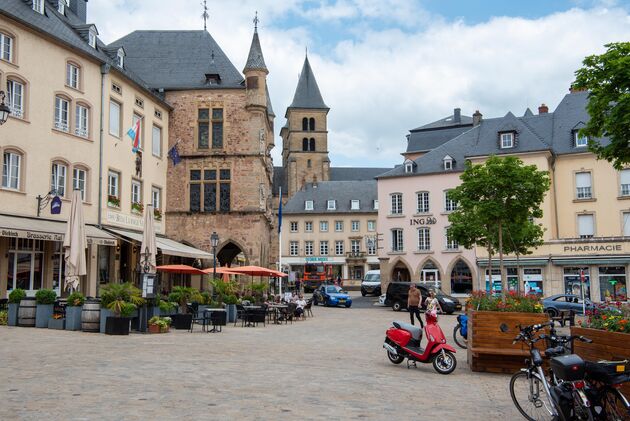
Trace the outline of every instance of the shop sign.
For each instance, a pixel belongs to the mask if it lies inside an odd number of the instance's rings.
[[[305,260],[307,262],[326,262],[328,261],[328,257],[306,257]]]
[[[600,252],[604,251],[611,252],[622,252],[622,244],[603,244],[599,245],[564,245],[564,252]]]
[[[142,230],[144,225],[144,219],[141,217],[137,217],[125,214],[109,211],[106,214],[106,218],[109,223],[115,225],[124,226],[138,229]],[[156,231],[161,232],[161,224],[155,222],[155,227]]]
[[[425,225],[433,225],[437,223],[437,219],[434,217],[423,217],[421,218],[411,218],[410,221],[410,226]]]
[[[64,235],[52,233],[34,232],[26,230],[20,230],[2,229],[0,231],[0,235],[4,237],[23,238],[28,239],[50,241],[63,241]]]

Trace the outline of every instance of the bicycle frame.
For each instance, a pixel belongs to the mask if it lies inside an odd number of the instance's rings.
[[[534,385],[532,379],[535,377],[543,386],[544,391],[547,399],[547,403],[543,402],[547,410],[551,416],[555,417],[559,416],[559,412],[556,408],[556,406],[553,400],[547,379],[541,366],[533,367],[531,366],[528,368],[521,369],[521,371],[526,372],[528,377],[530,381],[530,392],[532,396],[538,397],[540,394],[534,391]],[[533,370],[535,367],[535,371]]]

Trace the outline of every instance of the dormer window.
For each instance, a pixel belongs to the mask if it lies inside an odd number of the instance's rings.
[[[404,171],[406,174],[413,173],[415,164],[414,162],[410,160],[406,160],[404,163]]]
[[[97,36],[96,31],[94,28],[90,28],[89,32],[88,33],[88,43],[92,48],[96,48],[96,44]]]
[[[327,210],[336,210],[336,201],[334,200],[328,200],[327,203]]]
[[[378,210],[379,208],[379,202],[378,200],[374,200],[373,203],[373,208],[374,210]]]
[[[33,10],[41,14],[44,14],[44,0],[33,0],[32,6]]]
[[[360,208],[360,200],[351,200],[351,210],[359,210]]]
[[[117,53],[117,63],[118,67],[123,68],[124,66],[124,59],[125,55],[123,50],[121,49],[119,49]]]
[[[305,203],[305,210],[312,210],[314,209],[313,205],[313,201],[311,200],[306,200]]]
[[[453,169],[453,158],[448,155],[446,155],[443,159],[443,163],[444,169],[445,171],[449,171]]]
[[[580,134],[578,130],[574,131],[574,143],[576,148],[585,147],[589,146],[588,145],[588,137]]]
[[[500,145],[501,149],[513,148],[514,146],[514,133],[512,132],[508,132],[504,133],[500,133]]]

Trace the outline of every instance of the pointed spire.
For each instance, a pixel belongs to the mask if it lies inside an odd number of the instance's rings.
[[[250,70],[261,70],[269,73],[265,63],[261,48],[258,34],[257,27],[259,21],[256,11],[256,15],[254,19],[255,28],[253,37],[247,61],[245,67],[243,71],[244,73]]]
[[[307,56],[306,56],[292,103],[288,108],[329,109],[323,100]]]
[[[275,117],[275,114],[273,110],[269,92],[268,87],[268,85],[266,85],[265,88],[266,92],[267,112],[268,116],[273,117]]]

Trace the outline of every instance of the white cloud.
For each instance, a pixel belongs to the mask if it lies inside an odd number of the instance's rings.
[[[474,25],[434,17],[429,20],[425,11],[413,0],[343,0],[319,3],[319,8],[304,0],[248,0],[244,1],[211,1],[208,29],[238,69],[242,69],[251,40],[253,12],[258,9],[260,20],[259,30],[265,59],[270,70],[269,83],[275,112],[277,132],[284,124],[284,112],[292,99],[304,56],[304,46],[309,45],[309,57],[324,99],[329,107],[329,148],[333,165],[355,165],[390,166],[401,162],[400,154],[406,147],[405,137],[409,129],[449,115],[454,107],[461,107],[464,114],[471,115],[477,108],[487,117],[503,115],[510,110],[520,116],[528,106],[534,110],[543,101],[553,109],[568,90],[569,85],[584,56],[603,52],[605,43],[630,39],[630,17],[624,9],[600,7],[585,9],[576,8],[537,19],[499,17]],[[198,0],[187,0],[188,9],[174,9],[171,0],[88,2],[91,20],[95,22],[106,41],[111,41],[135,29],[201,29],[203,24]],[[341,19],[352,38],[335,39],[317,32],[318,26],[297,26],[307,13],[327,13],[331,20]],[[426,22],[415,29],[401,23],[405,16]],[[370,20],[380,15],[396,24],[371,26]],[[333,48],[328,50],[313,43],[322,37],[333,40]],[[279,166],[281,143],[277,137],[274,160]]]

